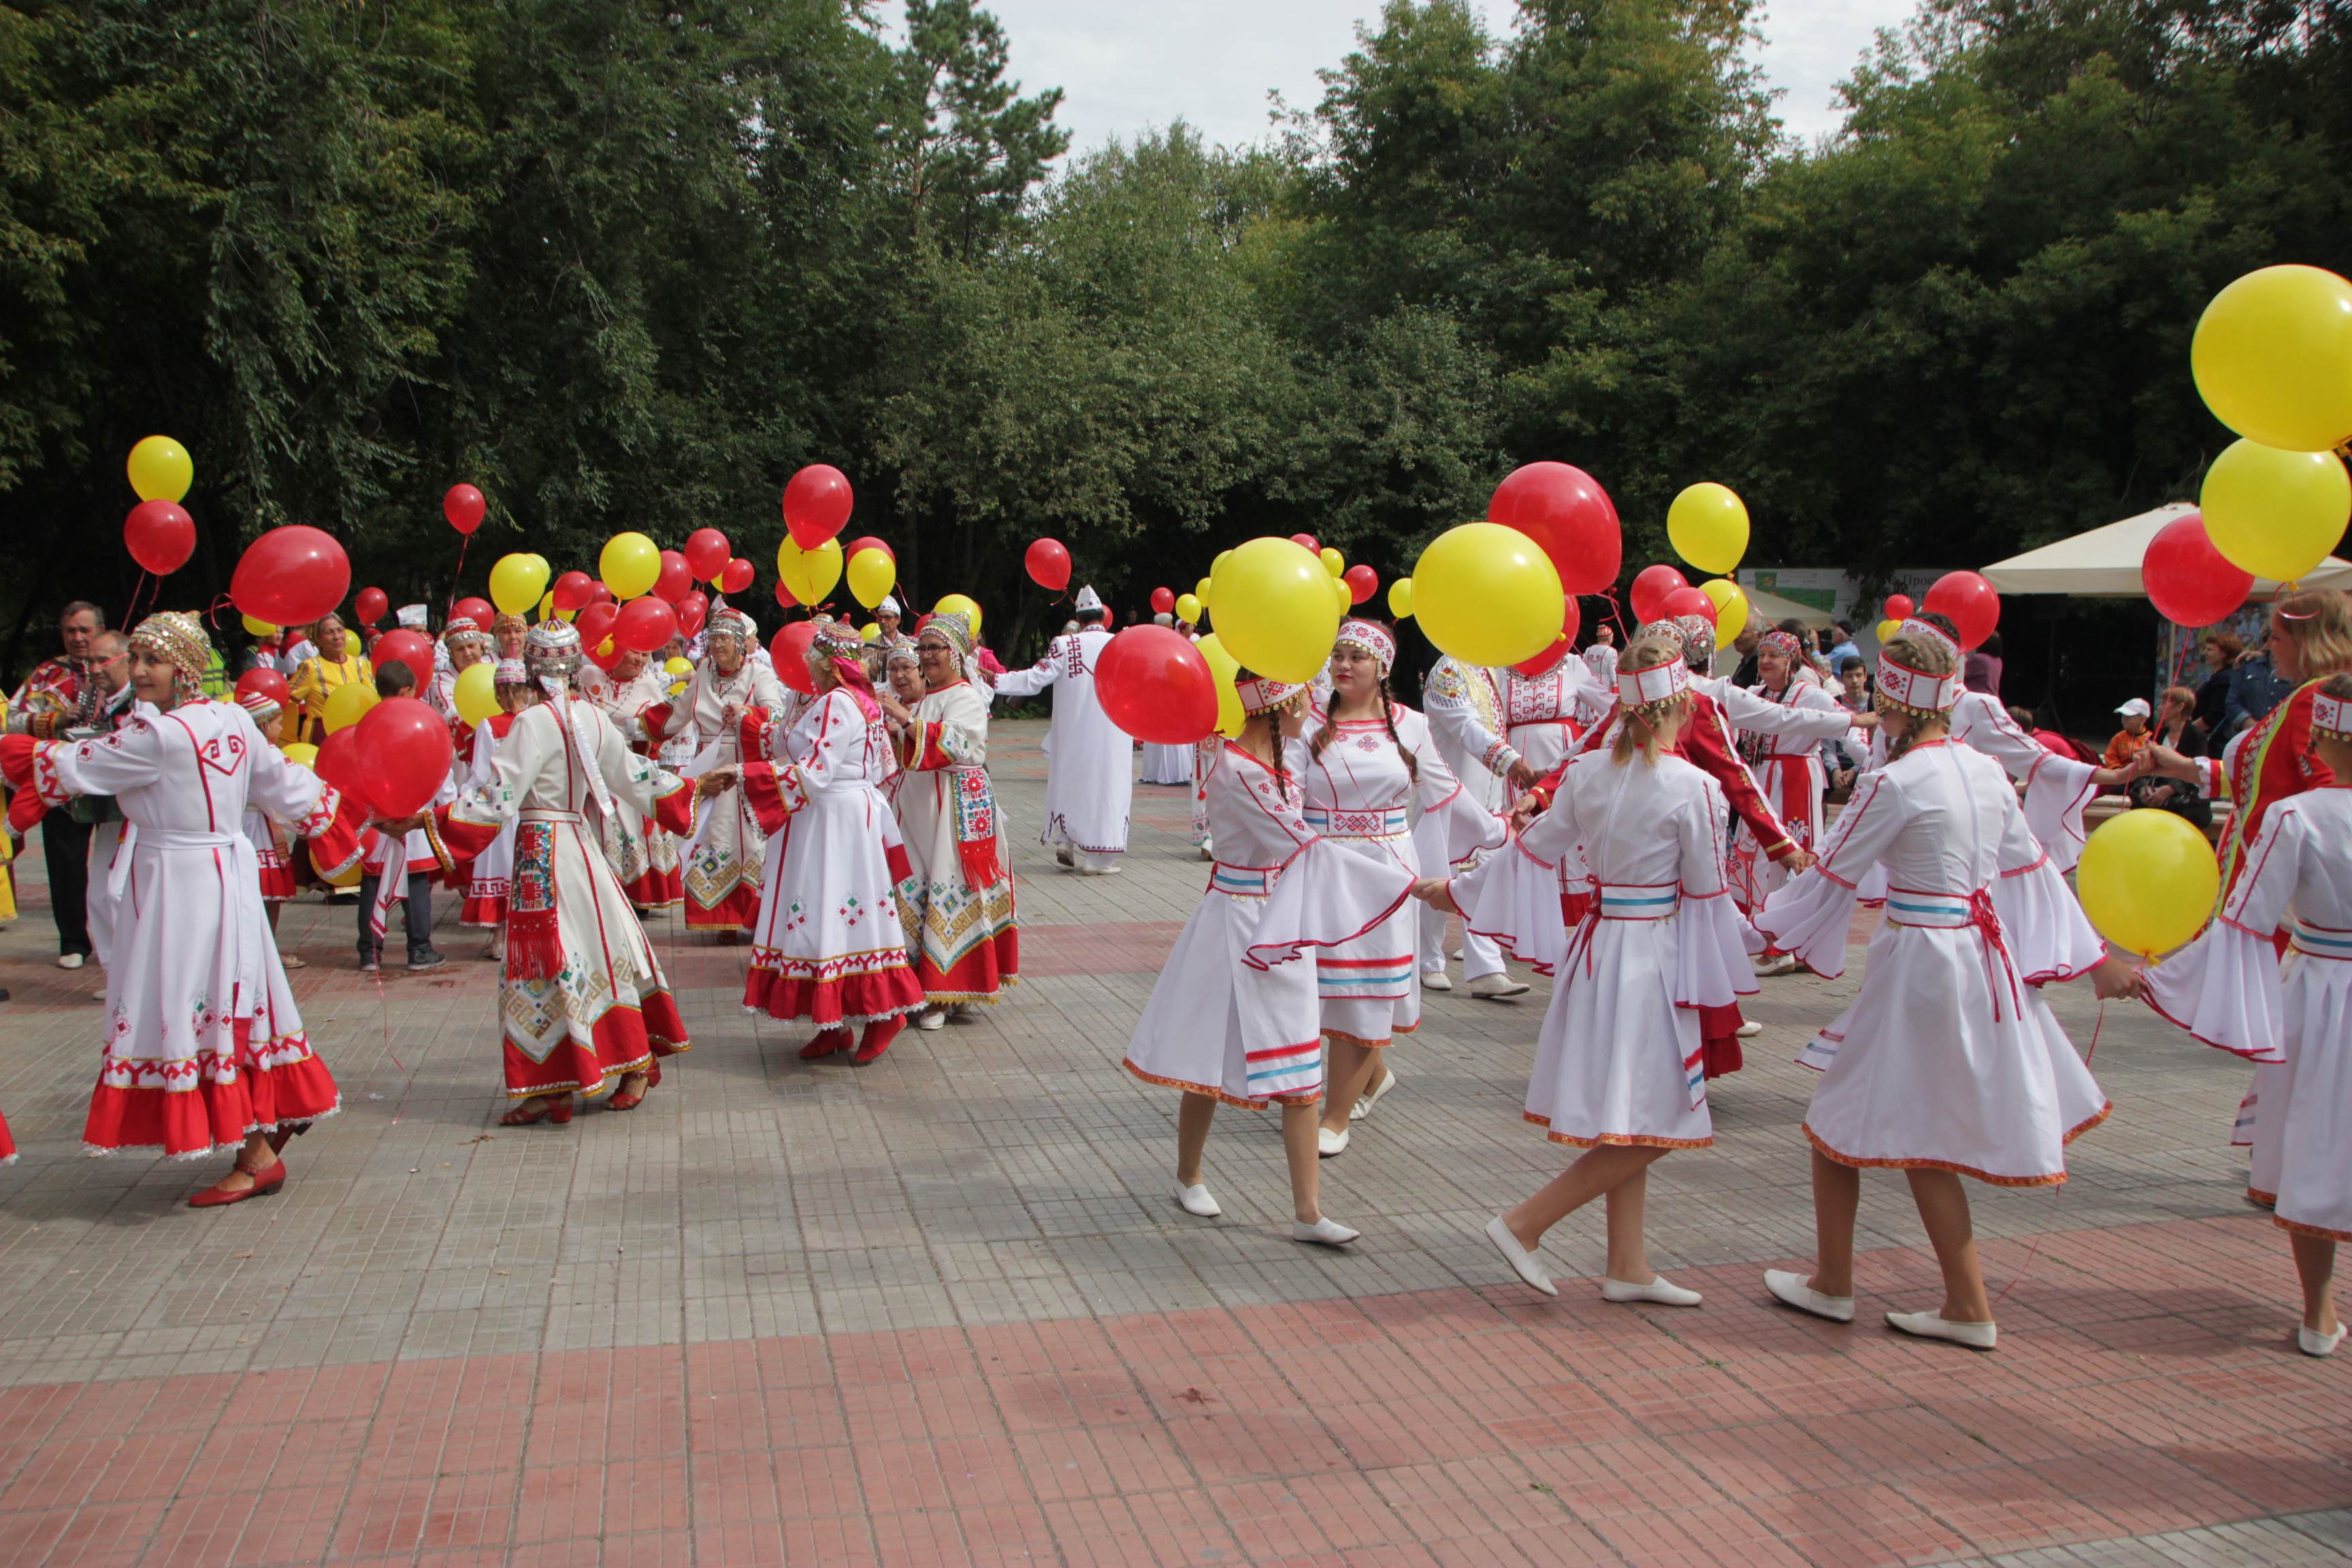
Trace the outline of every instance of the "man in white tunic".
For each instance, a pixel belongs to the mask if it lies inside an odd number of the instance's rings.
[[[1127,845],[1134,780],[1133,741],[1108,720],[1095,690],[1094,671],[1111,634],[1103,629],[1106,609],[1091,586],[1085,586],[1076,600],[1077,631],[1054,638],[1044,658],[1027,671],[1009,671],[995,682],[995,697],[1027,697],[1052,688],[1055,691],[1045,824],[1039,842],[1056,847],[1056,860],[1087,875],[1116,874]]]
[[[1507,673],[1465,663],[1448,656],[1440,658],[1425,682],[1423,710],[1441,754],[1478,808],[1499,815],[1535,780],[1535,773],[1507,741],[1502,683]],[[1498,944],[1465,930],[1462,950],[1465,979],[1472,995],[1493,1000],[1520,994],[1529,987],[1507,975]],[[1451,990],[1444,942],[1446,917],[1443,910],[1425,907],[1421,916],[1423,987],[1426,990]],[[1433,875],[1438,867],[1423,868]]]

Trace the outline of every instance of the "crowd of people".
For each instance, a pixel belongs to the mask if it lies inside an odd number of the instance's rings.
[[[1576,1160],[1486,1231],[1517,1279],[1556,1293],[1537,1247],[1549,1228],[1596,1198],[1606,1209],[1608,1300],[1699,1305],[1646,1261],[1646,1170],[1712,1142],[1711,1086],[1744,1068],[1741,1000],[1778,973],[1842,974],[1855,907],[1885,907],[1859,992],[1801,1055],[1821,1075],[1805,1118],[1820,1242],[1811,1271],[1767,1271],[1761,1288],[1794,1310],[1850,1321],[1860,1173],[1903,1170],[1946,1278],[1937,1309],[1887,1314],[1898,1331],[1985,1350],[1997,1342],[1961,1177],[2012,1187],[2063,1183],[2068,1145],[2111,1109],[2041,991],[2086,978],[2102,998],[2140,996],[2200,1039],[2258,1063],[2239,1127],[2253,1147],[2252,1194],[2289,1231],[2305,1296],[2300,1346],[2325,1355],[2341,1340],[2330,1294],[2336,1243],[2351,1237],[2352,817],[2352,598],[2305,592],[2275,605],[2263,657],[2283,687],[2218,754],[2186,688],[2105,760],[2069,754],[2021,723],[1940,616],[1909,617],[1870,663],[1796,625],[1744,629],[1720,677],[1712,620],[1660,620],[1531,673],[1441,658],[1415,710],[1396,698],[1394,630],[1349,617],[1311,684],[1238,673],[1239,733],[1146,752],[1144,778],[1189,789],[1208,885],[1165,962],[1123,1058],[1137,1079],[1179,1091],[1172,1196],[1188,1215],[1217,1216],[1206,1142],[1218,1107],[1280,1108],[1297,1240],[1345,1247],[1360,1233],[1321,1211],[1318,1174],[1398,1087],[1385,1053],[1420,1024],[1424,992],[1449,990],[1449,916],[1473,998],[1525,993],[1507,959],[1554,978],[1523,1114]],[[268,647],[225,697],[220,657],[195,616],[159,613],[123,637],[89,603],[65,606],[63,646],[12,698],[0,756],[14,834],[41,834],[63,967],[105,964],[107,1026],[85,1146],[236,1157],[195,1205],[232,1205],[281,1187],[286,1141],[340,1105],[288,985],[276,915],[304,881],[355,888],[360,968],[379,971],[391,911],[404,906],[408,969],[434,969],[433,899],[448,889],[499,963],[505,1124],[569,1123],[584,1102],[633,1110],[691,1042],[643,920],[681,907],[687,931],[751,946],[742,1005],[808,1032],[803,1059],[877,1060],[908,1024],[933,1030],[1000,1000],[1019,977],[1016,891],[987,755],[992,701],[1052,694],[1043,842],[1073,875],[1118,875],[1128,844],[1136,752],[1094,691],[1109,615],[1089,588],[1034,668],[997,668],[962,613],[903,620],[890,601],[868,635],[820,615],[793,668],[777,670],[750,616],[721,603],[694,637],[654,652],[593,658],[565,620],[447,621],[426,669],[378,661],[335,616]],[[2218,915],[2192,945],[2146,969],[2108,952],[2067,885],[2095,795],[2156,784],[2229,805]],[[451,768],[430,805],[394,819],[362,808],[284,750],[323,734],[348,687],[427,701],[451,726]],[[476,724],[458,711],[459,676],[492,661],[498,712]]]

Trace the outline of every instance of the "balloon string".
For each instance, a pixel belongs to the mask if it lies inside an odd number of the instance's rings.
[[[445,609],[445,622],[454,615],[454,604],[461,590],[463,567],[471,535],[467,533],[461,535],[461,546],[457,571]]]
[[[2015,1275],[2000,1294],[1992,1299],[1990,1305],[1998,1306],[2026,1276],[2036,1258],[2046,1234],[2036,1237],[2026,1258]],[[2095,1055],[2095,1050],[2104,1024],[2105,1004],[2103,999],[2099,1004],[2093,1036],[2084,1057],[2086,1068]]]

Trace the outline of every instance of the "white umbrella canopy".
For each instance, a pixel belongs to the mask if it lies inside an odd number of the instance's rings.
[[[2149,542],[2166,524],[2198,509],[2186,503],[2174,503],[2057,542],[1984,568],[1981,574],[2000,594],[2146,597],[2140,565]],[[2332,555],[2298,584],[2303,588],[2352,588],[2352,563]],[[2252,595],[2260,599],[2275,594],[2280,584],[2271,579],[2257,578]]]
[[[1831,612],[1759,589],[1743,587],[1742,591],[1750,605],[1750,625],[1760,621],[1769,626],[1777,626],[1783,621],[1793,618],[1812,628],[1827,628],[1835,623]]]

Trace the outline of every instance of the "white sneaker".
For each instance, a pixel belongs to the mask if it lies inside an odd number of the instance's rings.
[[[1696,1307],[1702,1301],[1702,1293],[1672,1284],[1662,1276],[1654,1276],[1650,1283],[1638,1285],[1604,1277],[1601,1282],[1601,1289],[1605,1300],[1621,1304],[1645,1302],[1679,1307]]]
[[[1089,865],[1077,867],[1079,874],[1086,876],[1106,876],[1122,874],[1123,868],[1117,863],[1098,867]]]
[[[1451,951],[1450,957],[1453,962],[1459,963],[1464,961],[1465,954],[1463,949],[1458,948]]]
[[[1760,1022],[1749,1020],[1743,1022],[1736,1031],[1736,1037],[1744,1039],[1754,1037],[1762,1032],[1763,1026]]]
[[[1452,981],[1444,970],[1423,973],[1421,983],[1423,990],[1436,992],[1451,992],[1454,988]]]
[[[1917,1337],[1943,1340],[1979,1351],[1990,1351],[1996,1347],[1998,1327],[1992,1322],[1956,1322],[1944,1320],[1937,1313],[1889,1311],[1885,1315],[1886,1322],[1897,1331]]]
[[[1359,1238],[1360,1232],[1333,1221],[1326,1216],[1311,1224],[1294,1221],[1292,1226],[1292,1238],[1297,1241],[1335,1247],[1343,1246]]]
[[[933,1006],[924,1008],[918,1012],[913,1021],[918,1030],[935,1031],[942,1027],[946,1018],[946,1012],[944,1008]]]
[[[1381,1080],[1369,1091],[1360,1097],[1350,1110],[1349,1121],[1360,1120],[1370,1114],[1380,1099],[1395,1087],[1398,1080],[1393,1072],[1384,1069]]]
[[[1344,1129],[1336,1132],[1329,1130],[1318,1127],[1318,1157],[1326,1159],[1333,1157],[1344,1152],[1349,1144],[1351,1130]]]
[[[1806,1275],[1794,1271],[1767,1269],[1764,1273],[1764,1279],[1769,1292],[1780,1302],[1813,1315],[1833,1321],[1850,1324],[1854,1319],[1854,1298],[1828,1296],[1811,1289]]]
[[[1793,954],[1783,953],[1770,956],[1759,955],[1751,961],[1755,974],[1759,977],[1767,977],[1793,973],[1799,966],[1799,962]]]
[[[85,965],[85,956],[79,953],[69,952],[60,954],[56,961],[56,966],[63,970],[78,970]]]
[[[2339,1328],[2331,1335],[2324,1335],[2305,1326],[2298,1325],[2298,1348],[2305,1354],[2316,1357],[2332,1354],[2345,1337],[2345,1329],[2339,1321]]]
[[[1470,995],[1481,999],[1501,999],[1517,996],[1531,989],[1528,984],[1512,979],[1507,973],[1478,976],[1468,983]]]
[[[1498,1215],[1488,1222],[1483,1232],[1524,1283],[1546,1296],[1557,1296],[1556,1287],[1536,1254],[1523,1247]]]
[[[1203,1182],[1191,1186],[1176,1185],[1176,1197],[1181,1207],[1188,1213],[1200,1217],[1217,1217],[1223,1210]]]

